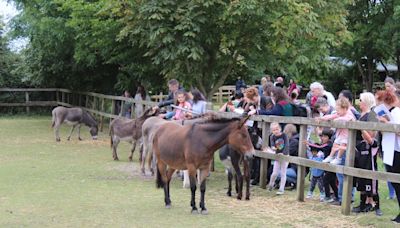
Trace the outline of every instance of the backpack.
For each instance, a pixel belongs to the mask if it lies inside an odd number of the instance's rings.
[[[308,117],[308,112],[309,114],[307,107],[304,105],[298,104],[300,105],[291,103],[293,115],[294,116],[304,117]]]

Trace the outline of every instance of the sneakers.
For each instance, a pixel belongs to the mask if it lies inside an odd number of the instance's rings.
[[[330,204],[332,205],[339,206],[341,206],[341,202],[339,201],[334,201]]]
[[[324,200],[324,202],[329,203],[331,203],[335,201],[333,198],[329,197],[325,197]]]
[[[368,211],[364,205],[362,208],[361,204],[360,206],[354,207],[352,208],[352,212],[355,213],[368,212]]]
[[[383,214],[383,212],[378,208],[376,208],[375,211],[376,216],[382,216]]]
[[[312,192],[308,192],[306,197],[307,199],[311,199],[313,197],[313,193]]]
[[[330,164],[339,165],[341,164],[341,160],[343,159],[340,158],[337,158],[333,159],[331,162],[330,160]]]
[[[328,163],[334,160],[334,157],[333,156],[329,156],[322,161],[322,162],[327,163]]]
[[[400,214],[396,216],[397,217],[391,220],[391,221],[396,224],[400,224]]]
[[[321,195],[320,198],[320,202],[324,202],[325,196]]]
[[[284,193],[284,191],[280,190],[279,189],[276,193],[276,195],[283,195]]]

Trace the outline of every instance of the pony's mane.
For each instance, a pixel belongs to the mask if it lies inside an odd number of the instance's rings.
[[[198,124],[215,123],[226,123],[234,121],[241,120],[241,118],[239,117],[235,117],[231,118],[223,117],[217,114],[212,112],[209,112],[192,119],[194,119],[200,118],[204,119],[204,121],[195,123],[193,124]]]
[[[149,114],[152,110],[151,106],[150,108],[146,109],[140,117],[137,118],[140,119],[147,119],[149,117],[154,116],[158,114],[159,114],[159,109],[155,110],[154,113],[149,115]]]

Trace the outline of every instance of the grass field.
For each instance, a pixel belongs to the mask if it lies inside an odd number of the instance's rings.
[[[50,124],[50,117],[19,117],[0,117],[0,227],[162,227],[245,227],[356,227],[360,226],[381,227],[393,227],[390,219],[398,213],[398,207],[394,200],[386,200],[387,194],[386,184],[380,182],[383,216],[377,218],[374,213],[346,216],[341,215],[339,207],[329,205],[313,200],[298,203],[295,199],[295,192],[287,191],[285,195],[279,196],[258,187],[252,187],[251,201],[237,201],[234,197],[230,198],[225,195],[226,177],[217,158],[216,172],[212,173],[208,181],[206,196],[206,204],[210,215],[190,215],[190,190],[182,188],[182,182],[176,178],[172,182],[171,191],[172,209],[164,209],[163,191],[155,188],[153,177],[140,175],[138,169],[138,154],[135,153],[133,163],[128,162],[129,145],[123,141],[119,148],[119,156],[121,160],[117,162],[112,160],[107,129],[101,133],[97,141],[90,140],[87,127],[82,128],[84,141],[78,141],[75,134],[71,141],[66,141],[68,128],[64,126],[61,131],[62,143],[56,143]]]

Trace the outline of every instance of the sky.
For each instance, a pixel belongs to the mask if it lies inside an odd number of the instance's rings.
[[[0,15],[2,15],[3,20],[7,23],[10,19],[18,13],[18,12],[14,6],[10,3],[9,2],[8,4],[6,0],[0,0]]]
[[[14,7],[12,3],[8,3],[7,0],[0,0],[0,14],[2,18],[6,25],[6,26],[5,30],[6,34],[9,29],[7,26],[7,24],[14,16],[18,14],[18,10]],[[11,41],[8,46],[13,51],[17,52],[23,49],[27,44],[27,39],[19,38],[17,39],[11,40]]]

